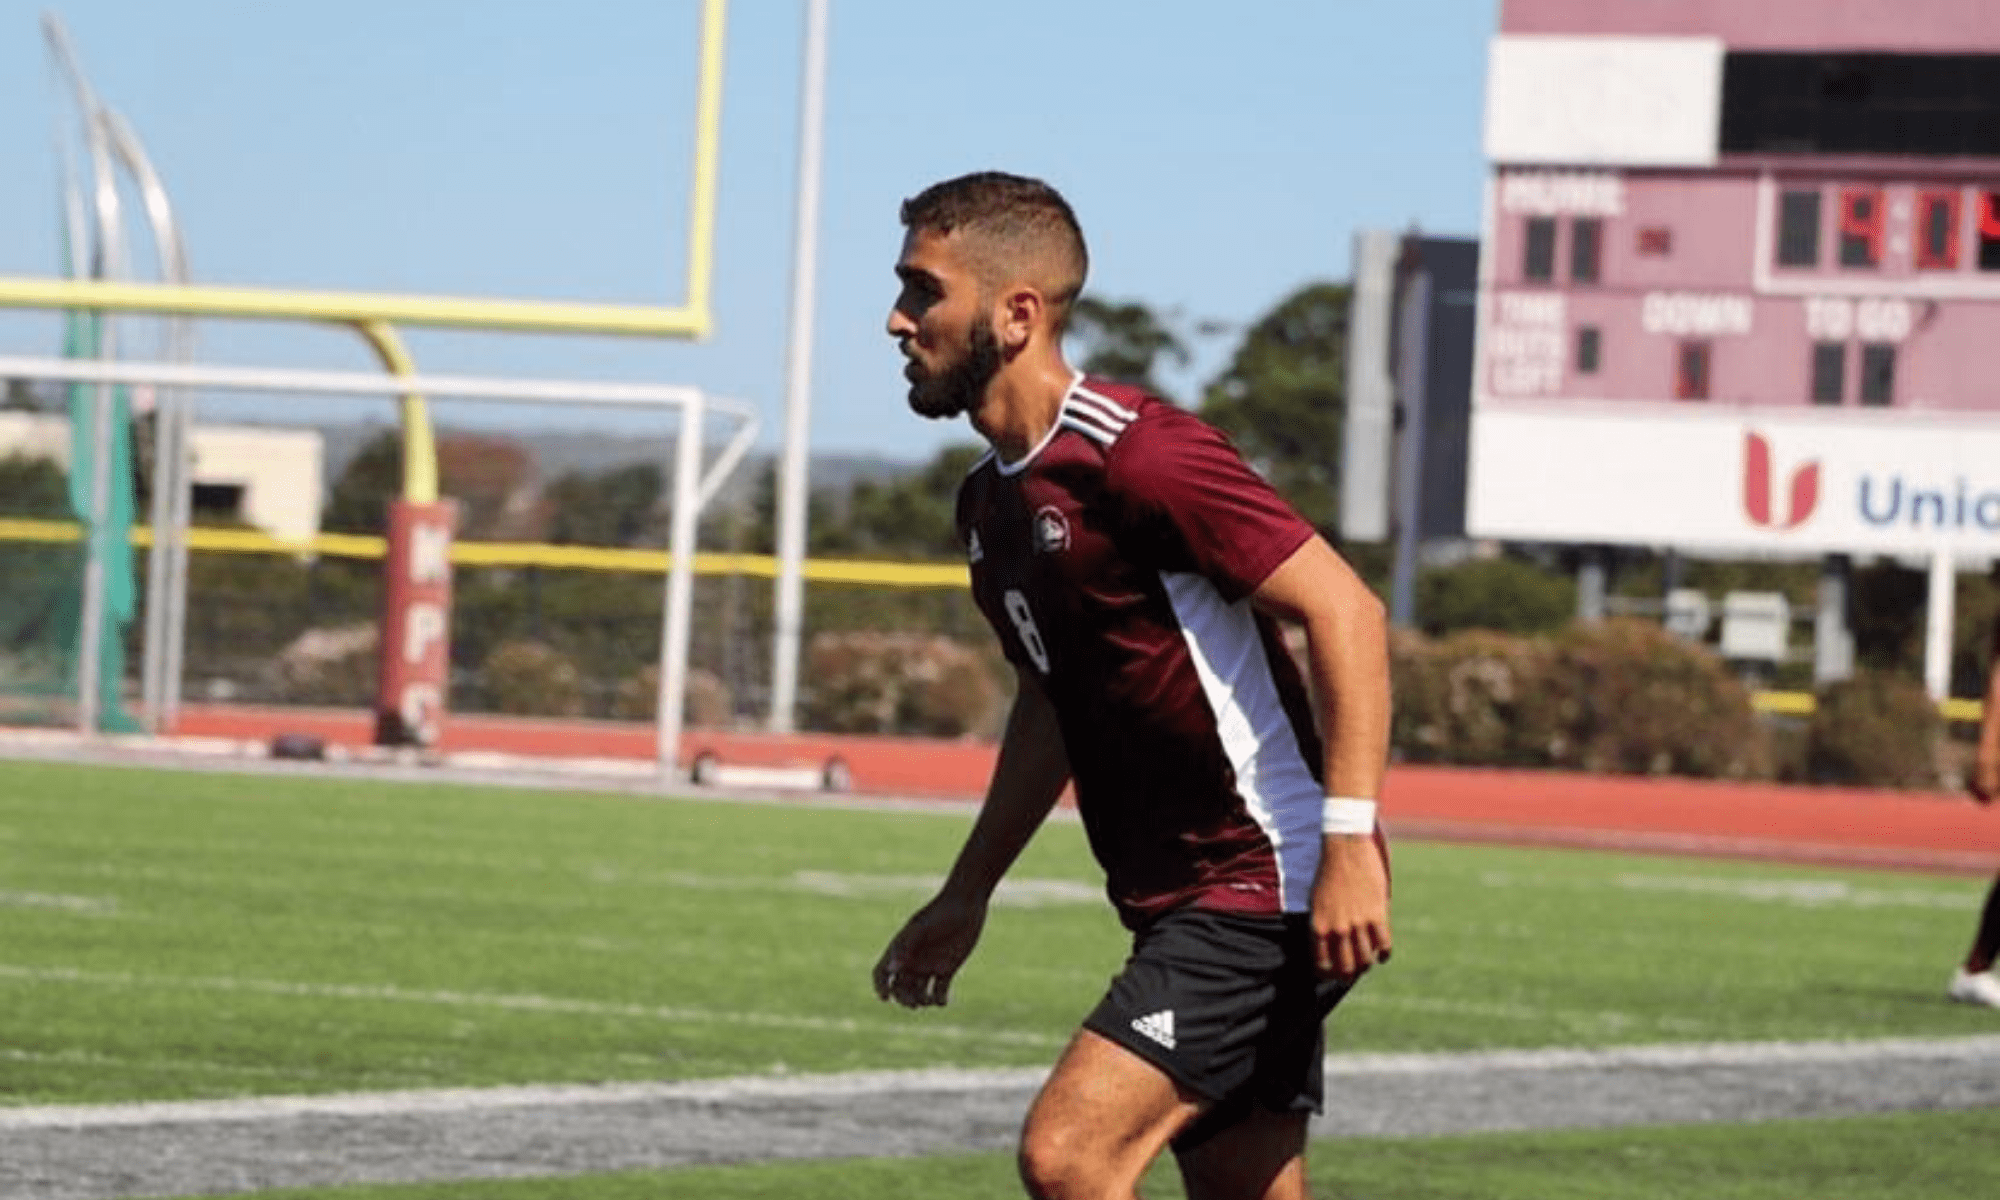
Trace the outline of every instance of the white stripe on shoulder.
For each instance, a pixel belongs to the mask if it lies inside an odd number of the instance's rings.
[[[994,449],[989,449],[978,458],[967,470],[966,474],[968,478],[990,462],[996,459],[997,453]]]
[[[1084,385],[1080,381],[1071,390],[1070,395],[1072,399],[1093,401],[1104,409],[1107,415],[1127,422],[1138,417],[1138,411]]]
[[[1067,414],[1092,421],[1110,430],[1121,432],[1137,418],[1123,414],[1122,410],[1110,409],[1078,396],[1071,396],[1065,403],[1064,410]]]
[[[1058,420],[1061,427],[1073,430],[1108,447],[1116,439],[1117,432],[1108,430],[1083,419],[1072,413],[1066,413]]]

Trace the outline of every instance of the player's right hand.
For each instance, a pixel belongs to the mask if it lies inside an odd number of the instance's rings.
[[[940,896],[914,914],[887,947],[873,971],[874,988],[879,998],[911,1008],[946,1005],[952,979],[974,949],[982,930],[986,914],[985,906],[963,903]]]
[[[1322,858],[1311,891],[1310,918],[1314,936],[1315,965],[1321,977],[1352,982],[1376,964],[1389,961],[1392,949],[1389,915],[1390,878],[1380,842],[1363,835],[1327,835],[1323,840]]]

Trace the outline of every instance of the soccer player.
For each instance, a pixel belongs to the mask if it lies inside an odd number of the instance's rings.
[[[1022,1180],[1034,1197],[1131,1197],[1149,1163],[1171,1146],[1192,1198],[1303,1197],[1307,1118],[1321,1103],[1322,1019],[1357,979],[1391,954],[1388,865],[1374,804],[1385,770],[1390,712],[1384,608],[1352,570],[1208,424],[1153,396],[1071,370],[1060,347],[1067,316],[1086,278],[1086,248],[1070,205],[1040,181],[985,172],[939,183],[902,205],[901,291],[886,325],[905,355],[910,407],[929,418],[965,415],[992,447],[962,483],[956,515],[977,600],[1017,671],[1018,687],[984,805],[941,891],[896,934],[873,972],[878,995],[909,1007],[940,1005],[979,937],[992,891],[1070,783],[1112,901],[1135,941],[1126,965],[1066,1048],[1028,1113],[1018,1150]],[[1302,623],[1319,720],[1274,618]]]
[[[1995,974],[1996,957],[2000,957],[2000,876],[1996,876],[1988,895],[1972,945],[1962,966],[1956,971],[1948,987],[1948,996],[1955,1001],[2000,1008],[2000,977]],[[1990,805],[2000,793],[2000,618],[1996,618],[1987,689],[1970,791],[1982,803]]]

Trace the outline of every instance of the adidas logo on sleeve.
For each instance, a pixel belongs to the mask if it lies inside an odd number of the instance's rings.
[[[1131,1029],[1169,1050],[1176,1048],[1174,1011],[1167,1009],[1134,1019],[1131,1023]]]

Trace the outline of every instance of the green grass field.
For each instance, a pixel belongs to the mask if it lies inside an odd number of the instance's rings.
[[[683,1079],[757,1073],[1045,1064],[1097,996],[1125,950],[1076,825],[1051,823],[1016,869],[949,1009],[910,1014],[875,1001],[867,973],[886,938],[935,885],[969,824],[966,811],[890,812],[274,776],[182,773],[0,762],[0,1106],[511,1083]],[[1396,852],[1396,954],[1329,1027],[1333,1050],[1419,1050],[1993,1033],[1992,1014],[1943,1003],[1940,990],[1969,933],[1984,885],[1975,880],[1634,856],[1403,844]],[[1768,1200],[1985,1195],[2000,1191],[2000,1110],[1804,1123],[1320,1143],[1312,1161],[1318,1195],[1393,1198]],[[963,1200],[1017,1195],[1007,1156],[754,1165],[532,1181],[267,1193],[360,1200],[934,1196]],[[1171,1169],[1161,1170],[1149,1195],[1178,1195]]]
[[[875,812],[296,777],[179,773],[4,762],[0,780],[0,1103],[92,1102],[534,1082],[699,1078],[749,1073],[1046,1063],[1120,963],[1124,945],[1075,824],[1050,824],[1018,867],[949,1008],[910,1014],[874,1000],[867,974],[883,943],[941,875],[970,820],[966,812]],[[1982,886],[1973,880],[1608,855],[1411,845],[1397,849],[1396,954],[1330,1026],[1333,1049],[1410,1050],[1992,1032],[1991,1014],[1941,1003],[1941,987],[1969,934]]]

